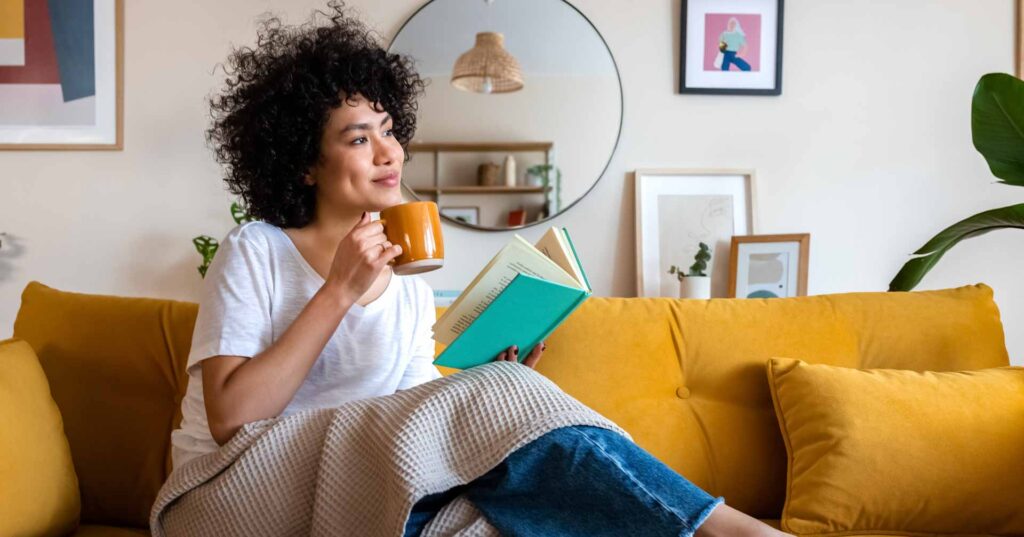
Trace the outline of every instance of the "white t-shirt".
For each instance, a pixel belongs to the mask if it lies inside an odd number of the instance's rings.
[[[172,463],[176,468],[195,457],[218,449],[209,429],[203,395],[201,360],[220,355],[254,357],[278,339],[324,283],[324,279],[309,265],[283,229],[260,221],[238,225],[223,239],[205,277],[188,362],[188,388],[182,403],[182,428],[172,431]],[[282,415],[308,409],[333,407],[349,401],[390,394],[442,376],[433,364],[434,346],[430,331],[436,318],[432,290],[421,277],[392,275],[386,290],[367,306],[352,305]]]

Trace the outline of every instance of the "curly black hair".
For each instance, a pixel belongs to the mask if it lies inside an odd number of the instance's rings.
[[[327,13],[318,10],[301,26],[283,26],[279,18],[268,13],[260,26],[256,47],[238,47],[229,54],[225,91],[209,99],[213,121],[205,136],[213,147],[217,161],[224,165],[228,190],[240,197],[250,217],[281,227],[304,227],[315,217],[316,187],[305,184],[303,178],[319,162],[322,131],[332,110],[342,105],[342,99],[361,94],[379,110],[388,112],[393,120],[392,133],[405,150],[415,131],[417,102],[426,84],[414,70],[412,58],[387,52],[360,21],[347,13],[342,1],[330,0]],[[323,25],[316,15],[327,17]]]

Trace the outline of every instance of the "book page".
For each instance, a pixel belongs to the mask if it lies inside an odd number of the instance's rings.
[[[537,249],[550,258],[564,270],[575,278],[578,284],[582,288],[586,288],[586,282],[570,248],[565,242],[561,229],[552,226],[541,238],[535,245]]]
[[[522,273],[575,288],[582,288],[575,279],[521,237],[516,234],[512,241],[501,250],[459,297],[433,325],[433,339],[444,344],[449,344],[470,325],[511,282],[517,274]]]

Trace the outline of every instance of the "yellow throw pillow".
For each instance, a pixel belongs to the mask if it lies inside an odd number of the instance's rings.
[[[769,385],[788,454],[787,492],[781,523],[783,530],[805,536],[877,534],[896,535],[1024,535],[1024,367],[1005,367],[963,372],[922,372],[880,369],[859,370],[776,358],[767,363]]]
[[[48,382],[33,350],[28,343],[18,339],[0,340],[0,536],[29,535],[37,536],[66,535],[75,529],[78,524],[80,509],[79,489],[60,413],[50,393]]]

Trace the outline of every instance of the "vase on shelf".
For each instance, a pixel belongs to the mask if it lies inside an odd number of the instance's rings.
[[[504,186],[511,187],[516,187],[516,163],[514,157],[510,154],[505,157],[503,169]]]

